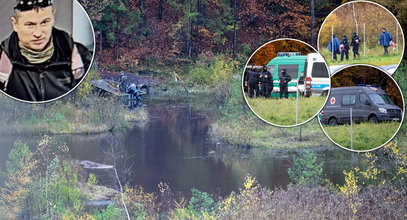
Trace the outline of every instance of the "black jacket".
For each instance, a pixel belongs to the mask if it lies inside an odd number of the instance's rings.
[[[360,38],[358,36],[354,36],[352,37],[351,46],[354,47],[358,47],[361,42]],[[358,42],[356,42],[357,39]]]
[[[280,83],[280,85],[287,86],[290,81],[291,81],[291,77],[290,75],[286,73],[287,74],[283,74],[279,77]]]
[[[247,70],[248,77],[247,75],[247,80],[249,84],[258,84],[259,80],[259,74],[258,72],[253,70],[249,70],[248,72]]]
[[[0,82],[0,89],[5,90],[6,93],[18,99],[29,101],[44,101],[53,99],[65,94],[75,87],[81,79],[74,79],[71,68],[72,51],[75,44],[84,64],[85,72],[88,70],[92,57],[91,53],[82,44],[76,43],[73,40],[66,32],[53,28],[52,32],[52,36],[54,47],[54,55],[47,61],[40,64],[32,64],[21,54],[18,39],[17,33],[13,32],[10,37],[1,43],[0,54],[4,51],[7,56],[10,60],[12,64],[12,71],[5,89],[4,84]]]
[[[347,38],[346,38],[344,39],[343,39],[341,43],[344,45],[344,49],[347,50],[349,50],[350,49],[349,44],[349,42]]]
[[[260,75],[260,82],[264,83],[262,84],[266,83],[271,84],[272,82],[272,75],[268,70],[264,71],[264,69]]]

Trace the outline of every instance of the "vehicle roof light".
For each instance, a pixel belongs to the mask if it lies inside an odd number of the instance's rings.
[[[374,85],[362,84],[357,84],[357,86],[361,86],[372,87],[378,88],[379,86],[378,85]]]
[[[278,54],[276,55],[281,56],[299,56],[302,54],[299,52],[278,52]]]

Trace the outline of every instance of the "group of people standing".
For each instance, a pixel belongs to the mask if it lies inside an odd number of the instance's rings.
[[[259,72],[254,65],[246,73],[244,83],[250,98],[253,98],[254,96],[259,97],[271,98],[271,94],[273,90],[273,76],[265,65]],[[286,69],[282,69],[279,78],[280,94],[280,98],[288,98],[288,84],[291,80],[291,75],[287,74]]]
[[[346,60],[350,59],[349,58],[349,53],[350,47],[352,47],[354,59],[356,59],[356,57],[360,58],[359,49],[359,44],[362,42],[356,32],[354,32],[350,44],[346,35],[343,35],[342,41],[338,41],[340,40],[333,34],[331,39],[328,45],[328,49],[332,54],[333,59],[337,61],[337,54],[341,54],[341,61],[343,61],[345,55]],[[393,41],[392,40],[392,36],[384,27],[379,37],[378,43],[384,48],[384,55],[388,55],[388,47],[391,46],[395,47],[395,45]]]
[[[328,45],[328,49],[333,55],[333,59],[337,61],[337,54],[341,54],[341,60],[342,62],[345,56],[346,60],[350,59],[349,58],[349,51],[351,46],[352,48],[354,59],[359,58],[360,58],[359,50],[359,46],[361,42],[360,38],[359,37],[356,32],[354,32],[350,44],[346,35],[343,35],[342,41],[338,41],[340,40],[333,34],[331,39]]]
[[[258,97],[262,97],[269,98],[273,89],[273,78],[272,74],[268,70],[266,66],[265,66],[260,70],[262,71],[258,71],[255,66],[252,66],[251,69],[246,72],[245,77],[245,87],[247,87],[250,99],[251,98],[255,97],[254,96]]]

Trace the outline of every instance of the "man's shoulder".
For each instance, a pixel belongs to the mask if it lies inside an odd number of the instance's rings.
[[[11,48],[15,48],[17,46],[18,40],[16,32],[13,31],[8,37],[1,41],[0,48],[1,49],[8,54],[10,52]]]
[[[56,40],[64,42],[68,42],[70,45],[68,46],[73,46],[73,38],[65,31],[54,27],[52,31],[52,35]]]

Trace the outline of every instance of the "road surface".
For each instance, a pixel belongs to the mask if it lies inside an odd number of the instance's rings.
[[[394,73],[397,68],[398,65],[397,64],[393,64],[393,65],[380,66],[378,67],[386,71],[391,75]],[[332,74],[336,72],[338,70],[348,65],[332,65],[330,66],[329,66],[331,73]]]

